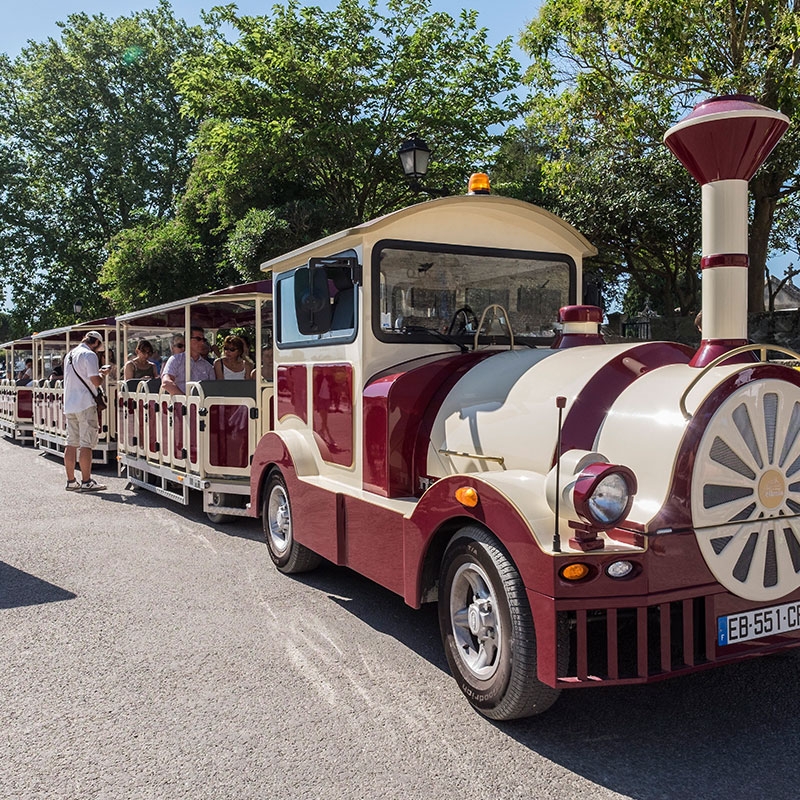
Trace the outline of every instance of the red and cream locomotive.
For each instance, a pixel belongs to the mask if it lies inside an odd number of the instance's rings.
[[[438,601],[442,639],[452,672],[470,703],[484,715],[502,721],[547,710],[563,688],[650,682],[800,645],[800,371],[766,361],[763,348],[747,344],[746,310],[748,181],[786,130],[788,119],[744,96],[706,100],[666,134],[665,141],[703,187],[703,340],[698,351],[670,342],[603,343],[600,309],[581,304],[583,260],[596,252],[574,228],[541,208],[475,188],[469,196],[439,198],[354,227],[265,263],[272,279],[118,317],[116,337],[122,355],[142,336],[166,347],[174,333],[247,331],[254,352],[275,355],[253,369],[250,381],[193,381],[187,357],[185,395],[167,395],[158,379],[121,381],[116,399],[119,464],[132,483],[185,503],[198,490],[211,517],[260,516],[272,561],[285,574],[310,570],[324,559],[349,567],[402,596],[411,607]]]
[[[261,514],[272,560],[284,573],[311,569],[322,557],[356,570],[404,597],[412,607],[437,599],[443,642],[452,672],[471,704],[488,717],[507,720],[548,709],[562,688],[649,682],[800,644],[800,373],[759,359],[746,333],[747,183],[786,129],[788,118],[736,95],[705,101],[666,134],[665,141],[703,186],[703,341],[698,352],[671,342],[602,343],[599,308],[578,305],[583,260],[593,249],[575,230],[543,210],[508,198],[480,195],[437,199],[371,221],[263,265],[273,274],[276,358],[274,429],[261,438],[252,461],[250,514]],[[558,309],[563,328],[551,346],[538,347]]]

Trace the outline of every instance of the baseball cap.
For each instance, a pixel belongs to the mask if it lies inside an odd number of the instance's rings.
[[[89,339],[89,338],[97,340],[100,342],[100,347],[99,345],[98,351],[103,352],[104,350],[103,335],[96,331],[89,331],[84,337],[84,339]]]

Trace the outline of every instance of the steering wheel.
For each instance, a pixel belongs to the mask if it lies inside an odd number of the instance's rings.
[[[465,334],[469,332],[468,328],[472,323],[472,330],[476,330],[478,325],[478,320],[476,315],[469,305],[465,305],[456,310],[453,315],[446,331],[447,335],[460,334]]]

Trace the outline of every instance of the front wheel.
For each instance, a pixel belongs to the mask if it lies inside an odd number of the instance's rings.
[[[439,594],[439,622],[447,660],[460,688],[474,708],[490,719],[507,720],[536,715],[550,708],[561,692],[542,683],[537,679],[535,634],[532,616],[522,581],[516,568],[493,536],[478,526],[470,525],[462,529],[452,540],[443,558]]]
[[[270,556],[276,567],[282,572],[288,574],[304,572],[315,569],[321,563],[322,557],[295,541],[290,501],[287,488],[279,471],[273,470],[268,479],[262,506],[262,524]]]

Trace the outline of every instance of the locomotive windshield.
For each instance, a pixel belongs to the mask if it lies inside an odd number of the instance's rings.
[[[378,339],[395,342],[407,341],[420,342],[444,335],[466,342],[472,340],[484,310],[496,303],[503,309],[488,314],[481,332],[484,341],[502,341],[506,322],[510,323],[515,337],[534,343],[549,343],[553,337],[559,308],[575,302],[575,264],[568,256],[557,254],[482,249],[401,242],[386,242],[374,252],[374,279],[380,281],[379,310],[374,316]]]

